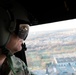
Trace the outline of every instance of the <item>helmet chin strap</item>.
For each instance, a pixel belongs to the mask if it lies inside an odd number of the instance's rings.
[[[2,51],[2,54],[6,55],[6,58],[8,56],[12,56],[13,54],[9,51],[11,50],[9,50],[4,46],[1,47]]]

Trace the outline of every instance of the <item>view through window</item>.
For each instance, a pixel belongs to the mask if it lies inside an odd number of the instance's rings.
[[[35,26],[31,26],[30,29],[29,34],[26,40],[25,40],[27,48],[26,55],[28,65],[29,69],[37,75],[76,75],[76,19],[70,19],[72,20],[68,20],[57,22],[51,23],[40,25]]]

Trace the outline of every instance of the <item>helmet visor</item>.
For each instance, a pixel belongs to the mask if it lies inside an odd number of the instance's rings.
[[[29,24],[19,24],[18,26],[18,30],[17,34],[19,37],[20,38],[24,40],[25,40],[28,34],[29,30]]]

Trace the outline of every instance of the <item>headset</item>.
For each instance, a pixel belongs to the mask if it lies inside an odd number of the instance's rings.
[[[8,15],[10,20],[10,24],[8,28],[9,32],[11,32],[11,33],[15,31],[16,26],[16,22],[14,16],[10,10],[6,10],[6,11]]]

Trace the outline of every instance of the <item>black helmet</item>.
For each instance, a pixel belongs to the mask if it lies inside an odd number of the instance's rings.
[[[28,18],[27,12],[19,3],[15,2],[13,2],[11,6],[6,8],[4,7],[0,7],[0,46],[2,46],[6,44],[10,38],[10,36],[14,31],[20,38],[25,39],[26,39],[26,38],[28,34],[30,22]]]

